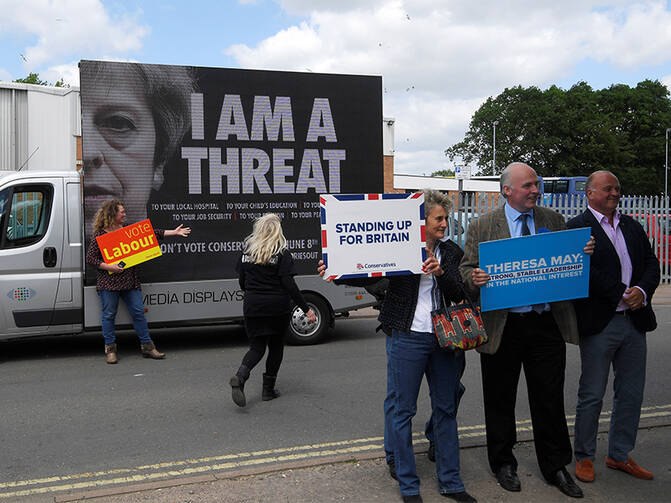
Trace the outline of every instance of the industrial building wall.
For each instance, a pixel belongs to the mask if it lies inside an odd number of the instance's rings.
[[[11,170],[16,170],[27,157],[28,141],[27,92],[20,89],[0,87],[0,170],[4,171]]]
[[[79,88],[59,88],[26,84],[0,82],[0,170],[32,169],[37,170],[74,170],[77,166],[77,136],[81,135],[81,123],[79,107]]]
[[[383,177],[384,183],[384,193],[401,192],[394,189],[394,151],[395,147],[394,142],[394,130],[395,118],[384,117],[382,125],[383,131],[383,165],[384,173]]]
[[[24,169],[72,170],[76,168],[76,137],[79,133],[78,106],[74,106],[78,97],[78,92],[74,92],[61,96],[38,92],[28,91],[28,147],[30,159]]]

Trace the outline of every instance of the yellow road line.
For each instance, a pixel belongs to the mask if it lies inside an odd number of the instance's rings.
[[[24,487],[33,485],[54,484],[43,487],[0,493],[0,499],[32,495],[58,491],[67,491],[112,485],[144,482],[163,478],[185,476],[273,463],[297,461],[322,457],[365,452],[382,448],[383,436],[365,438],[264,450],[142,465],[132,468],[125,468],[35,479],[0,483],[0,489]],[[671,416],[671,405],[642,407],[641,419]],[[485,424],[459,427],[460,438],[472,438],[485,436]],[[517,432],[531,431],[531,419],[517,421]],[[413,433],[415,443],[426,443],[423,432]],[[601,423],[609,423],[611,411],[602,412]],[[78,482],[70,482],[75,480],[102,477],[104,479]],[[566,416],[569,427],[574,424],[575,416]],[[152,473],[138,473],[136,472],[158,470]],[[127,476],[117,476],[122,474],[132,474]]]
[[[82,489],[116,484],[144,482],[161,478],[193,475],[211,471],[219,471],[263,464],[295,461],[313,458],[346,454],[354,454],[366,451],[381,449],[380,445],[374,444],[347,448],[310,452],[302,454],[291,454],[233,462],[174,470],[144,474],[101,480],[49,486],[5,493],[0,493],[0,498],[25,496],[55,491]],[[63,481],[69,477],[62,477]]]

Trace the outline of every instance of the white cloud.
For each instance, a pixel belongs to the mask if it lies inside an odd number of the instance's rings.
[[[468,126],[473,112],[486,98],[478,98],[467,100],[440,98],[426,98],[411,96],[406,99],[402,96],[399,98],[393,97],[385,101],[385,117],[395,117],[395,127],[396,151],[403,150],[409,147],[424,150],[445,141],[445,136],[455,137],[463,133]],[[403,120],[399,121],[395,111],[403,110]]]
[[[327,11],[334,12],[348,12],[359,8],[372,7],[381,4],[389,3],[388,0],[340,0],[336,1],[330,0],[276,0],[284,10],[291,14],[305,16],[315,12],[323,12]]]
[[[671,91],[671,75],[667,75],[663,77],[661,77],[660,82],[661,82],[666,86],[669,91]]]
[[[437,155],[436,150],[419,150],[409,151],[398,149],[394,158],[396,174],[413,174],[430,176],[433,172],[449,169],[454,171],[454,165],[445,156]],[[399,165],[404,167],[402,170],[397,169]]]
[[[67,64],[57,65],[48,68],[40,72],[40,78],[53,84],[61,79],[67,84],[71,86],[79,86],[79,73],[78,62],[72,62]]]
[[[630,67],[642,64],[656,64],[667,60],[671,43],[671,13],[666,8],[666,2],[652,1],[630,6],[592,14],[590,21],[592,25],[590,32],[594,35],[586,45],[596,60],[609,62],[621,67]]]
[[[430,172],[445,167],[444,149],[463,138],[472,114],[487,96],[499,94],[504,88],[517,85],[545,87],[567,77],[577,64],[588,58],[625,67],[668,61],[671,57],[671,14],[662,0],[652,0],[633,3],[623,0],[567,0],[563,2],[528,0],[474,2],[470,1],[400,0],[276,0],[288,12],[304,16],[306,21],[278,32],[255,46],[235,45],[224,50],[226,54],[234,57],[241,67],[323,72],[383,75],[385,116],[396,117],[396,171],[400,173]]]
[[[51,83],[55,83],[62,78],[67,85],[74,86],[79,86],[79,61],[74,61],[69,63],[52,66],[40,72],[40,78]],[[138,63],[137,59],[127,58],[122,58],[114,56],[100,56],[95,59],[103,61],[126,62]]]
[[[1,16],[0,21],[0,33],[14,34],[25,38],[29,37],[35,42],[24,49],[26,71],[31,71],[50,61],[99,53],[122,54],[139,49],[142,45],[142,40],[149,32],[148,27],[137,24],[136,15],[125,13],[111,15],[100,0],[66,0],[58,2],[43,0],[1,0],[0,7],[1,12],[12,12],[12,16]]]

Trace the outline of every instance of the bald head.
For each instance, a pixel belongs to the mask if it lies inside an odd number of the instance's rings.
[[[524,163],[520,162],[513,162],[506,167],[502,172],[500,178],[500,191],[505,195],[505,193],[503,189],[504,185],[510,186],[510,182],[511,176],[513,172],[518,172],[521,170],[532,170],[535,175],[535,170],[528,165]]]
[[[618,180],[616,176],[611,172],[607,170],[600,170],[594,172],[588,176],[586,184],[586,190],[594,186],[595,179],[602,180],[604,175],[609,175]],[[619,185],[619,180],[618,183]]]
[[[538,177],[535,171],[529,165],[519,162],[515,162],[507,166],[502,173],[500,181],[501,191],[506,198],[509,205],[518,211],[525,212],[536,206],[539,190],[539,186]]]
[[[586,194],[589,206],[600,213],[610,218],[614,213],[619,203],[620,197],[620,185],[616,176],[609,171],[602,170],[592,173],[588,178],[586,188]]]

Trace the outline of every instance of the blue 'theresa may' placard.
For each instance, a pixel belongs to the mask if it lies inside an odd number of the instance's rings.
[[[587,297],[589,290],[589,255],[584,254],[583,250],[590,237],[590,229],[584,228],[555,232],[544,233],[514,238],[479,243],[479,267],[489,274],[491,279],[481,290],[481,309],[486,311],[531,305],[541,303]]]

